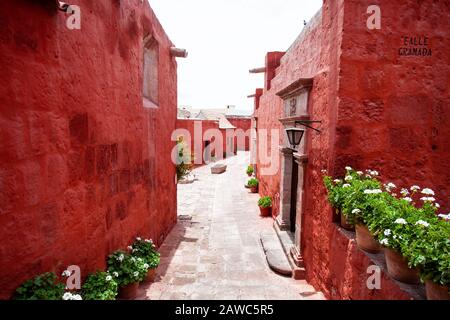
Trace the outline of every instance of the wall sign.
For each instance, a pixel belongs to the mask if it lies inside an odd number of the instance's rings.
[[[432,56],[432,50],[430,47],[430,41],[428,37],[424,36],[401,36],[401,46],[398,50],[398,54],[401,56]]]

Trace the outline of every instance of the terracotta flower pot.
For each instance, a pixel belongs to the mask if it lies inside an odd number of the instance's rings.
[[[138,282],[134,282],[124,286],[121,286],[119,289],[118,295],[119,299],[129,300],[133,300],[137,295],[139,284]]]
[[[148,269],[148,271],[145,279],[144,280],[145,283],[149,283],[154,281],[156,276],[156,268],[152,268],[154,269]]]
[[[341,227],[345,229],[350,231],[354,231],[355,230],[355,226],[353,224],[349,224],[346,217],[345,216],[341,211],[340,214],[340,223]]]
[[[388,274],[393,278],[399,281],[406,283],[414,284],[419,283],[419,277],[418,272],[416,268],[409,268],[407,260],[400,254],[397,251],[387,248],[384,249],[387,267]]]
[[[450,300],[450,294],[448,291],[449,287],[441,285],[435,283],[431,280],[426,280],[425,283],[426,295],[428,300]]]
[[[250,189],[251,193],[257,193],[258,191],[258,187],[256,186],[257,187],[250,186]]]
[[[377,253],[381,251],[381,248],[377,240],[374,239],[368,228],[364,225],[360,224],[356,224],[356,241],[359,248],[370,253]]]
[[[264,208],[260,206],[259,205],[260,211],[260,215],[264,217],[267,217],[271,215],[271,208],[273,207],[268,207]]]
[[[247,173],[247,174],[250,178],[252,175],[252,173]]]

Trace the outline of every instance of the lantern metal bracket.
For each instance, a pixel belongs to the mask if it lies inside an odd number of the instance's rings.
[[[296,120],[295,123],[295,127],[298,123],[299,124],[306,127],[314,130],[319,133],[321,133],[321,130],[317,129],[310,125],[310,124],[315,123],[322,123],[322,121],[314,120]]]

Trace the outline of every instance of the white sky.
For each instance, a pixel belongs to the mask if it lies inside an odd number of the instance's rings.
[[[187,105],[197,108],[221,108],[227,105],[236,105],[236,109],[251,111],[253,107],[253,100],[246,97],[258,87],[263,87],[263,74],[249,74],[248,69],[264,66],[266,51],[286,51],[303,28],[303,20],[309,21],[320,8],[323,0],[149,0],[150,4],[171,40],[177,47],[187,49],[189,54],[186,59],[178,58],[178,105]]]

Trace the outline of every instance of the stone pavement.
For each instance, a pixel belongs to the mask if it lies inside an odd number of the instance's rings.
[[[323,295],[315,290],[303,280],[296,280],[276,274],[269,269],[259,239],[260,232],[272,230],[273,219],[260,217],[257,202],[259,195],[252,194],[243,186],[248,178],[245,172],[249,156],[248,152],[240,152],[237,156],[224,160],[228,167],[225,173],[218,175],[211,175],[209,166],[204,166],[194,170],[197,179],[193,184],[178,185],[178,222],[160,248],[161,263],[157,270],[156,282],[141,287],[140,299],[323,299]]]

